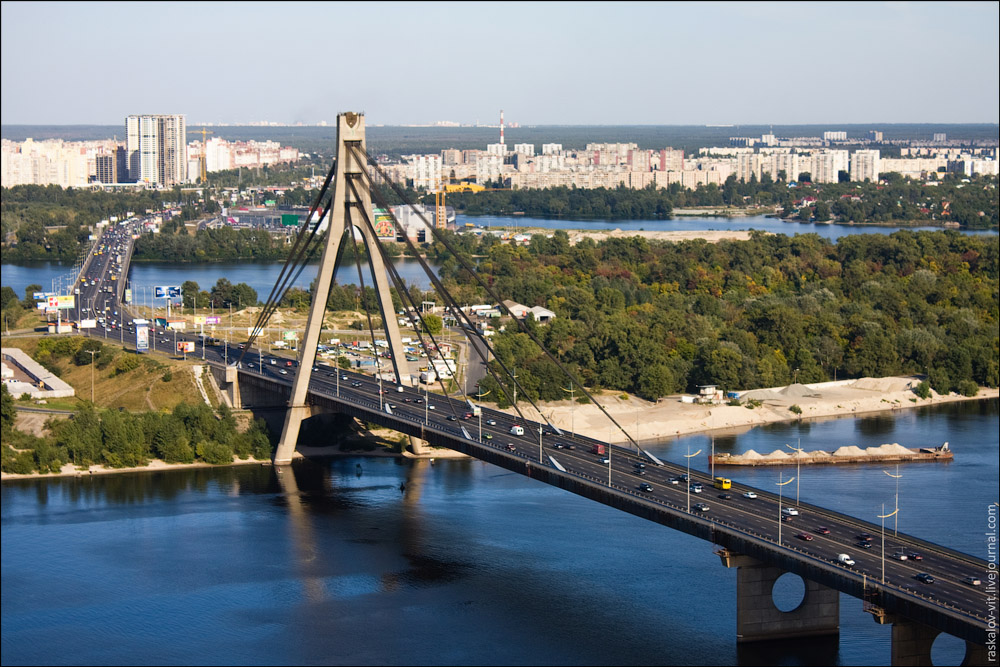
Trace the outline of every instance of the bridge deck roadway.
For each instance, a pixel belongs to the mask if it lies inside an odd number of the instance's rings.
[[[672,483],[687,470],[678,464],[655,465],[649,457],[617,446],[610,447],[610,465],[592,451],[595,444],[606,444],[578,434],[538,436],[539,423],[523,421],[505,413],[483,409],[481,440],[479,419],[463,417],[470,410],[464,401],[405,387],[402,393],[386,382],[380,402],[379,383],[371,377],[319,365],[310,388],[310,402],[318,408],[336,411],[426,440],[433,445],[446,447],[700,538],[864,600],[892,614],[898,614],[980,645],[986,642],[987,606],[985,586],[973,587],[961,582],[968,575],[987,581],[987,563],[969,555],[907,535],[886,536],[884,584],[882,580],[881,526],[807,503],[797,503],[800,515],[783,525],[778,543],[778,499],[776,494],[734,483],[729,500],[719,499],[708,474],[691,470],[691,482],[703,484],[704,493],[690,493],[685,482]],[[270,368],[240,371],[240,386],[272,387],[280,395],[287,395],[290,376],[272,377]],[[898,551],[921,554],[921,560],[897,561],[890,556]],[[871,549],[856,546],[862,533],[874,536]],[[848,553],[857,563],[850,567],[837,561],[840,553]],[[914,578],[917,573],[930,573],[936,583],[924,584]],[[510,435],[513,424],[524,426],[525,436]],[[693,510],[697,502],[710,506],[706,512]],[[796,536],[805,531],[814,539],[806,542]],[[640,484],[650,484],[652,491],[641,491]],[[758,495],[754,500],[742,496],[751,491]],[[822,525],[830,534],[816,532]],[[564,470],[552,464],[554,458]]]

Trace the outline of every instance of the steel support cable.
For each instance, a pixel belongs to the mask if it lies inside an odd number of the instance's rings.
[[[265,307],[272,302],[276,295],[280,283],[293,258],[296,254],[302,241],[305,237],[309,228],[309,223],[328,191],[331,182],[335,174],[336,168],[336,160],[334,160],[321,188],[310,209],[307,217],[305,223],[299,232],[279,275],[265,303]],[[312,242],[312,238],[315,234],[315,230],[318,226],[318,221],[307,243]],[[258,324],[262,323],[259,316]]]
[[[572,381],[580,387],[582,393],[599,408],[602,412],[639,451],[639,445],[628,433],[586,389],[582,383],[540,342],[535,334],[522,322],[515,317],[494,291],[472,268],[464,256],[456,251],[444,236],[439,233],[434,226],[429,224],[423,213],[419,211],[411,204],[411,208],[431,231],[436,240],[440,241],[487,292],[503,311],[517,324],[521,331],[527,334],[550,360]],[[365,154],[369,163],[389,185],[400,198],[405,201],[400,189],[384,172],[375,160]]]
[[[390,278],[401,296],[401,300],[405,298],[417,314],[422,324],[424,323],[422,318],[393,264],[383,248],[379,242],[377,249],[381,256]],[[369,179],[369,190],[379,201],[379,205],[391,215],[391,211],[386,207],[380,192],[375,189]],[[433,349],[439,351],[440,349],[437,342],[429,328],[425,327],[433,345]],[[437,378],[443,394],[447,397],[448,392],[441,377]],[[373,229],[372,221],[368,216],[366,211],[361,212],[367,224]],[[351,188],[356,200],[360,198],[353,182],[347,183]],[[425,350],[428,349],[418,328],[416,333]],[[468,403],[468,396],[461,384],[456,383],[464,396]],[[449,400],[449,405],[453,414],[457,415],[453,405]],[[397,359],[397,366],[402,362]],[[397,381],[401,382],[401,378],[397,377]]]
[[[453,312],[457,311],[466,322],[470,330],[474,329],[471,321],[460,308],[417,250],[407,236],[381,195],[381,191],[369,179],[370,189],[390,218],[411,251],[415,256],[432,283],[445,300]],[[479,337],[488,350],[493,352],[495,358],[506,374],[510,376],[515,386],[520,387],[526,399],[546,421],[551,426],[540,410],[517,380],[513,373],[496,354],[496,352],[484,337]],[[505,396],[510,399],[509,393],[497,374],[489,365],[486,358],[479,349],[473,346],[489,373],[497,382],[499,388],[503,391]],[[522,420],[527,420],[522,412],[512,401],[515,410]]]
[[[457,312],[466,322],[470,330],[474,329],[471,321],[454,300],[409,239],[381,195],[381,191],[374,185],[369,176],[368,181],[370,190],[383,208],[388,214],[397,230],[404,239],[408,247],[415,256],[436,289],[446,301],[453,313]],[[515,387],[519,387],[527,400],[547,423],[551,424],[517,380],[513,373],[496,354],[496,352],[485,338],[480,338],[488,351],[492,351],[496,360],[503,370],[511,379]],[[472,345],[476,352],[493,378],[497,381],[498,386],[509,400],[510,396],[504,384],[489,365],[486,358],[478,348]],[[516,404],[512,402],[515,410],[521,419],[528,421]]]
[[[322,214],[310,231],[309,224],[322,202],[328,191],[336,170],[336,160],[335,158],[318,194],[309,210],[306,220],[299,232],[275,283],[256,320],[248,341],[236,363],[240,364],[247,351],[251,348],[257,337],[284,296],[292,273],[300,262],[303,255],[308,251],[309,257],[299,266],[304,266],[315,251],[315,245],[310,249],[321,221],[327,214],[331,207],[332,199],[327,204]],[[308,234],[308,239],[302,244]]]
[[[277,292],[276,298],[269,297],[269,300],[262,309],[248,339],[248,343],[236,363],[241,363],[243,357],[250,348],[271,317],[277,309],[288,290],[315,254],[320,246],[312,241],[316,235],[320,222],[328,213],[333,204],[332,200],[327,202],[322,214],[317,222],[313,227],[305,244],[299,250],[293,264],[294,268],[285,275],[283,281],[280,275],[271,292]],[[291,253],[288,259],[292,259]],[[308,224],[302,227],[307,228]]]

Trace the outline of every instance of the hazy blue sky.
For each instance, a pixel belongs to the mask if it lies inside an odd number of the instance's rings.
[[[502,107],[508,120],[528,124],[761,124],[904,122],[998,122],[1000,118],[1000,6],[995,2],[782,3],[517,3],[408,3],[2,2],[2,124],[120,124],[131,113],[185,113],[189,122],[333,122],[338,111],[364,110],[370,124],[422,124],[442,120],[495,123]]]

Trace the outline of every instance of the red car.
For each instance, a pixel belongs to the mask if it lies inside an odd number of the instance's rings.
[[[799,533],[796,537],[804,541],[811,541],[814,539],[812,535],[802,532],[804,533]]]
[[[826,527],[818,527],[815,532],[822,535],[826,535],[830,534],[830,530]]]

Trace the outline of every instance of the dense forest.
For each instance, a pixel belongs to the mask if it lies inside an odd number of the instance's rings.
[[[855,377],[926,373],[935,391],[973,393],[978,385],[997,386],[1000,381],[1000,342],[998,322],[1000,238],[967,236],[956,232],[898,232],[891,235],[849,235],[833,243],[813,234],[790,236],[754,233],[749,241],[710,243],[701,240],[676,243],[648,241],[639,237],[581,242],[571,247],[565,233],[557,230],[550,239],[537,234],[527,247],[454,236],[459,252],[484,255],[477,270],[503,297],[553,310],[558,316],[546,326],[531,323],[545,345],[588,386],[630,391],[651,399],[713,383],[725,389],[748,389]],[[499,356],[518,371],[520,382],[534,399],[561,400],[568,382],[523,333],[511,327],[493,339]],[[443,247],[435,246],[446,282],[461,303],[481,302],[486,298]],[[496,389],[494,380],[487,377],[484,387]]]

